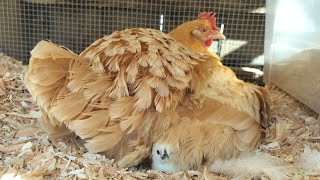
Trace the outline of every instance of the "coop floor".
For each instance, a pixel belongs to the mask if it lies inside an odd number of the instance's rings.
[[[0,99],[1,103],[0,110],[0,176],[3,179],[32,179],[96,179],[110,177],[126,179],[230,179],[230,173],[211,173],[207,172],[203,173],[193,171],[168,174],[146,169],[120,169],[114,166],[112,161],[101,155],[88,153],[82,145],[72,137],[61,140],[50,139],[44,132],[42,132],[37,120],[42,117],[38,107],[31,97],[23,84],[23,75],[26,67],[22,66],[20,62],[4,55],[0,54]],[[320,170],[320,144],[320,120],[318,115],[285,93],[275,87],[270,88],[272,116],[269,128],[266,133],[266,137],[259,147],[259,151],[265,152],[279,159],[281,162],[279,166],[287,166],[292,168],[296,174],[292,176],[301,179],[308,176],[310,180],[320,178],[319,168]]]

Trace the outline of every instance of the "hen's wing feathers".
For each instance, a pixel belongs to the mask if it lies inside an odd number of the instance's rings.
[[[181,46],[177,45],[175,41],[167,35],[154,32],[154,30],[142,29],[135,29],[117,32],[105,37],[101,40],[96,41],[93,47],[89,47],[80,55],[91,60],[92,68],[94,70],[104,67],[105,73],[115,81],[112,84],[108,89],[110,98],[115,99],[130,96],[134,97],[134,107],[135,111],[142,111],[154,106],[160,112],[173,106],[177,103],[173,96],[181,94],[174,91],[176,90],[183,91],[188,86],[191,79],[193,66],[198,63],[193,58],[189,57],[184,59],[174,59],[179,65],[171,62],[169,55],[171,54],[169,48],[165,48],[162,42],[155,38],[161,39],[168,38],[167,40],[177,52],[174,53],[181,54],[186,53]],[[133,36],[137,34],[144,34],[144,36]],[[156,102],[155,99],[163,99]],[[99,73],[102,71],[95,71]]]
[[[57,99],[74,98],[84,99],[81,104],[81,100],[75,109],[83,114],[89,114],[95,110],[107,115],[104,124],[98,117],[92,125],[88,126],[89,122],[94,119],[93,115],[89,115],[78,117],[72,117],[78,121],[69,123],[69,127],[78,134],[81,138],[89,138],[87,148],[92,151],[97,152],[106,151],[121,141],[124,141],[126,135],[135,131],[143,121],[149,121],[145,117],[146,110],[151,110],[160,113],[167,112],[175,108],[181,99],[187,87],[190,87],[193,72],[197,67],[200,61],[204,62],[203,56],[191,51],[186,51],[184,47],[176,42],[169,36],[161,32],[149,29],[132,29],[117,32],[96,41],[79,56],[87,61],[76,60],[70,64],[70,77],[67,86],[69,90],[69,94],[62,94],[57,96]],[[64,109],[58,107],[61,102],[57,101],[55,109],[60,109],[61,114],[68,114],[68,118],[71,120],[72,110],[68,108]],[[77,93],[83,94],[83,97],[76,97]],[[114,141],[105,141],[106,138],[112,138]],[[64,119],[67,123],[67,119],[59,115],[59,118]],[[172,51],[174,51],[176,57],[172,57]],[[94,109],[86,108],[88,107],[94,107]]]

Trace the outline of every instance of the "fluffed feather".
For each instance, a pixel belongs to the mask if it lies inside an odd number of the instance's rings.
[[[306,173],[319,173],[320,171],[320,151],[319,151],[315,149],[312,150],[310,147],[306,146],[305,145],[303,153],[299,155],[295,162],[298,167]]]
[[[264,178],[275,180],[286,180],[293,179],[295,174],[296,170],[292,165],[285,164],[282,160],[277,157],[272,156],[266,153],[258,152],[247,152],[242,154],[237,158],[226,160],[217,160],[209,167],[209,171],[216,173],[222,173],[231,177],[234,179],[243,180],[241,179]]]

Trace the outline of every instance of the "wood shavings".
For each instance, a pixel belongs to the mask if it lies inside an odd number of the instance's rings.
[[[8,152],[20,150],[23,146],[23,144],[18,144],[9,146],[0,145],[0,152],[7,153]]]
[[[3,78],[0,78],[0,97],[6,94],[5,91],[6,93],[6,88],[5,87]]]
[[[28,128],[23,129],[19,129],[15,135],[15,137],[18,137],[31,136],[35,135],[41,132],[42,130],[38,128],[26,127]]]
[[[285,139],[286,135],[286,129],[288,129],[287,124],[280,122],[281,123],[277,123],[276,126],[276,139],[281,142]]]
[[[33,144],[31,143],[33,142],[28,142],[22,146],[21,151],[24,151],[31,148]]]
[[[14,113],[5,113],[8,115],[12,115],[19,116],[25,118],[39,118],[43,115],[41,115],[41,112],[37,111],[31,111],[27,114],[23,114],[17,113],[12,112]]]
[[[100,154],[89,153],[77,139],[74,135],[64,139],[51,139],[42,131],[38,122],[41,115],[39,108],[23,84],[23,75],[26,68],[22,63],[4,55],[0,54],[0,99],[1,103],[0,110],[0,175],[1,179],[94,179],[231,179],[225,174],[215,174],[205,170],[203,173],[198,171],[191,171],[171,173],[168,174],[143,168],[136,168],[122,169],[115,166],[113,161]],[[320,116],[309,109],[284,92],[275,87],[269,87],[272,102],[271,107],[272,116],[270,124],[266,131],[266,136],[258,149],[264,153],[277,157],[287,165],[295,164],[298,167],[303,166],[303,163],[298,166],[297,162],[309,162],[310,158],[300,158],[303,157],[309,157],[307,152],[311,153],[320,152]],[[316,164],[311,167],[305,166],[297,171],[296,179],[300,178],[301,173],[306,178],[315,179],[320,176],[319,172],[315,172]],[[306,147],[311,148],[310,152],[304,149]]]

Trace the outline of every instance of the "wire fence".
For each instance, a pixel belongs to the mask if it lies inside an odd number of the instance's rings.
[[[224,33],[228,39],[222,43],[222,62],[233,69],[237,74],[238,78],[257,83],[261,83],[261,71],[263,67],[263,52],[265,24],[265,0],[156,0],[0,0],[0,51],[8,55],[28,63],[30,52],[37,42],[43,39],[49,39],[56,43],[67,47],[77,53],[81,52],[95,40],[114,31],[128,28],[139,27],[159,29],[162,28],[163,32],[168,32],[180,24],[187,21],[195,19],[199,12],[208,11],[217,12],[217,26],[224,24]],[[217,41],[210,47],[215,53],[217,50]]]

